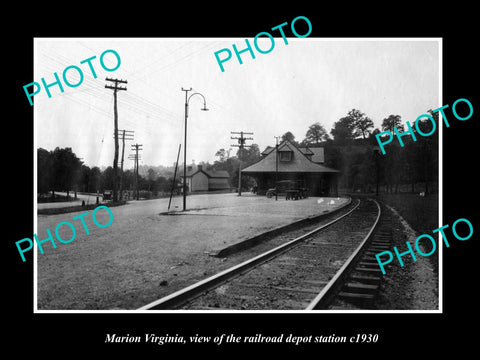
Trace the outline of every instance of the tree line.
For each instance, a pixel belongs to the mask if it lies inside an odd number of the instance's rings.
[[[400,132],[404,131],[404,122],[399,115],[390,115],[382,120],[381,129],[375,128],[372,120],[358,109],[352,109],[346,115],[334,123],[329,134],[319,121],[310,125],[301,141],[297,141],[292,132],[288,131],[282,135],[282,140],[287,139],[296,145],[302,147],[325,147],[325,165],[340,171],[339,180],[339,188],[351,192],[372,192],[378,189],[383,192],[395,193],[402,191],[431,193],[438,190],[438,131],[426,138],[416,133],[416,142],[409,136],[403,136],[404,148],[395,141],[387,145],[387,154],[381,155],[375,135],[383,131],[392,131],[396,127]],[[103,170],[96,166],[89,168],[73,153],[71,148],[57,148],[52,151],[48,151],[42,148],[37,148],[37,192],[45,197],[50,191],[52,197],[56,191],[97,193],[113,189],[113,168],[109,166]],[[258,144],[253,144],[243,149],[239,149],[231,156],[231,150],[219,149],[215,154],[216,159],[213,164],[206,162],[199,162],[207,170],[224,170],[228,172],[231,186],[235,188],[238,183],[239,168],[244,168],[260,160],[262,156]],[[151,167],[138,176],[138,189],[154,196],[172,191],[174,166],[158,171]],[[123,190],[134,190],[135,176],[133,170],[125,170],[122,175]],[[433,125],[427,120],[420,120],[418,125],[422,133],[429,133]],[[242,186],[244,190],[251,188],[256,182],[250,177],[242,175]],[[175,189],[180,188],[180,177],[177,171]],[[438,113],[427,112],[439,123]]]
[[[55,191],[67,192],[67,197],[69,197],[71,192],[98,193],[102,193],[106,190],[112,190],[114,173],[112,165],[102,170],[96,166],[91,168],[83,163],[69,147],[63,148],[56,147],[53,151],[49,151],[42,148],[37,148],[37,192],[39,196],[55,198]],[[138,174],[138,187],[139,191],[149,192],[150,196],[154,196],[164,193],[168,193],[172,190],[174,167],[165,169],[162,175],[158,174],[154,169],[149,168],[144,175]],[[130,170],[123,171],[122,182],[122,190],[135,190],[135,176],[134,171]],[[178,189],[180,182],[177,172],[177,178],[175,182],[175,189]]]
[[[410,134],[402,137],[404,144],[402,148],[397,141],[389,143],[387,152],[384,156],[380,151],[376,137],[381,131],[389,131],[393,133],[395,127],[400,133],[405,131],[404,122],[400,115],[389,115],[382,120],[381,129],[374,128],[373,122],[363,112],[353,108],[347,115],[334,123],[331,132],[333,139],[328,139],[324,144],[325,148],[326,164],[341,171],[339,186],[349,191],[356,191],[369,192],[378,190],[389,193],[408,192],[422,192],[426,194],[438,191],[438,131],[428,137],[423,137],[414,130],[416,142]],[[433,126],[429,120],[422,119],[417,123],[421,133],[429,133]],[[438,113],[433,113],[431,109],[426,111],[439,123]]]
[[[395,126],[400,133],[404,131],[404,121],[400,115],[390,114],[382,120],[381,129],[374,128],[373,120],[364,113],[357,109],[352,109],[343,117],[334,123],[329,134],[321,122],[316,122],[309,126],[302,140],[297,142],[293,133],[288,131],[282,135],[282,141],[286,139],[300,147],[325,147],[325,166],[340,170],[339,181],[339,188],[349,192],[371,192],[378,191],[390,193],[397,193],[401,191],[430,193],[438,191],[438,131],[427,138],[415,133],[417,141],[413,141],[412,137],[408,135],[403,137],[404,147],[395,142],[389,143],[387,154],[382,155],[375,136],[382,131],[394,131]],[[257,144],[252,144],[252,146],[231,157],[228,151],[221,149],[214,155],[219,158],[212,164],[206,164],[208,168],[227,170],[231,176],[232,185],[237,183],[239,162],[245,168],[261,159],[261,154]],[[417,123],[422,133],[429,133],[433,125],[427,120],[421,120]],[[254,180],[247,176],[242,177],[242,186],[245,190],[254,184]],[[428,110],[429,114],[439,123],[438,114]]]

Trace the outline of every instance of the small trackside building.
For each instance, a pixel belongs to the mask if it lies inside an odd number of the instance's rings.
[[[196,168],[188,167],[186,177],[181,174],[182,181],[186,178],[188,192],[223,191],[230,190],[229,175],[227,171],[223,171],[204,170],[202,165],[198,165]]]
[[[339,171],[323,165],[324,161],[324,148],[319,147],[315,148],[302,147],[298,147],[287,140],[283,140],[277,147],[267,147],[262,153],[262,159],[242,170],[242,174],[251,176],[257,181],[257,192],[261,195],[265,194],[268,189],[275,187],[275,181],[291,180],[302,181],[308,190],[308,195],[313,196],[338,196],[338,179]]]

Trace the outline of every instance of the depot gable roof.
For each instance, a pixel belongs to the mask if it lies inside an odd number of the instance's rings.
[[[289,161],[282,161],[278,160],[278,172],[305,173],[338,173],[339,171],[320,164],[309,159],[308,155],[311,155],[306,151],[304,152],[287,140],[285,140],[278,146],[280,152],[281,147],[285,151],[290,151],[293,153]],[[261,160],[242,170],[242,173],[271,173],[276,171],[277,158],[275,148],[273,147],[267,152],[268,148],[263,152],[264,156]],[[309,150],[313,153],[312,158],[316,156],[323,159],[323,149],[318,152],[313,148]]]

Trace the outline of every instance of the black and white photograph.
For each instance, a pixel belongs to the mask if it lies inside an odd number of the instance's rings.
[[[337,39],[264,37],[249,41],[245,39],[35,39],[35,78],[42,78],[35,100],[37,201],[36,310],[180,310],[184,311],[439,310],[439,288],[440,270],[435,243],[414,239],[439,227],[439,163],[438,110],[441,106],[441,39]],[[411,239],[412,252],[400,256],[393,250],[408,251],[404,238]],[[410,134],[405,122],[420,117]],[[219,67],[225,53],[234,55]],[[267,55],[257,51],[274,48]],[[63,75],[53,84],[55,73]]]
[[[97,15],[58,28],[48,21],[7,40],[19,49],[11,67],[6,106],[18,112],[6,122],[11,151],[6,169],[5,205],[16,209],[8,212],[5,246],[8,263],[6,294],[10,345],[20,346],[22,332],[36,333],[32,346],[47,345],[47,336],[62,337],[50,355],[64,357],[68,349],[95,356],[133,353],[138,357],[171,353],[178,357],[193,351],[199,356],[245,351],[255,357],[254,349],[279,350],[286,355],[313,350],[328,356],[347,350],[372,355],[387,349],[434,351],[472,342],[473,334],[463,327],[475,306],[474,285],[477,229],[475,171],[475,143],[478,100],[473,63],[471,23],[462,20],[457,27],[426,12],[402,9],[354,12],[346,6],[341,13],[290,10],[244,15],[210,11],[163,15],[150,24],[145,13],[134,22],[106,14],[104,30],[86,24],[99,20]]]

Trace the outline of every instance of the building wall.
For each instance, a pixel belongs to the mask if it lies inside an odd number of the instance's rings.
[[[230,187],[228,180],[228,178],[210,178],[209,181],[208,189],[210,190],[214,190],[229,189]]]
[[[190,191],[194,192],[195,191],[205,191],[209,189],[208,180],[208,179],[207,175],[201,172],[197,172],[199,173],[194,174],[191,179],[191,187]]]
[[[309,189],[308,194],[310,196],[337,196],[337,185],[336,187],[337,178],[335,174],[312,174],[290,173],[277,173],[277,181],[288,180],[303,180],[305,184],[305,187]],[[252,174],[256,181],[258,188],[257,190],[259,195],[264,195],[269,188],[275,188],[275,174],[265,173],[263,174]]]

